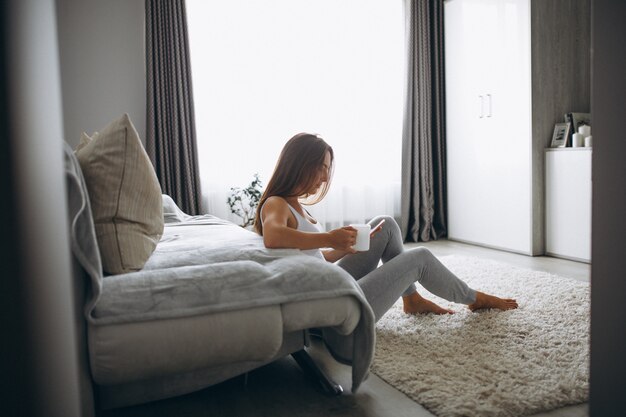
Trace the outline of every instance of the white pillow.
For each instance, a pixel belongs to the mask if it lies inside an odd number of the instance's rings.
[[[154,250],[163,232],[163,218],[161,190],[156,174],[128,114],[124,114],[121,118],[112,122],[89,140],[86,133],[77,148],[76,153],[88,190],[101,257],[104,271],[109,274],[117,274],[140,270]]]
[[[163,205],[163,209],[164,223],[176,223],[183,222],[191,217],[185,213],[179,208],[171,197],[170,195],[164,194],[162,196]]]

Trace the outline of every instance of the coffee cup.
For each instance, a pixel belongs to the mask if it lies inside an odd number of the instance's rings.
[[[351,224],[350,226],[357,230],[357,234],[356,243],[351,247],[357,251],[368,251],[370,246],[370,236],[371,226],[368,224]]]

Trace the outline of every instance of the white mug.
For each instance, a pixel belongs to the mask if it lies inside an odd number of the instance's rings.
[[[357,251],[368,251],[370,246],[370,236],[371,226],[368,224],[351,224],[350,226],[357,230],[357,234],[356,243],[351,247]]]

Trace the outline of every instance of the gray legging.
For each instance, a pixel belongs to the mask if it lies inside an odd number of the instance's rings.
[[[476,292],[447,269],[428,249],[422,247],[404,251],[400,228],[392,217],[386,216],[379,216],[369,221],[373,228],[380,220],[386,219],[382,229],[371,239],[369,251],[346,255],[336,263],[353,276],[358,282],[378,321],[401,295],[405,296],[414,293],[416,289],[414,282],[418,281],[426,290],[442,298],[459,303],[470,304],[476,301]],[[382,259],[383,265],[377,266]]]

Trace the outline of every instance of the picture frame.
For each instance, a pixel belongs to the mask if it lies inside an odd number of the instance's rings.
[[[571,122],[562,122],[555,124],[552,138],[550,147],[553,148],[566,147],[567,143],[571,130]]]

